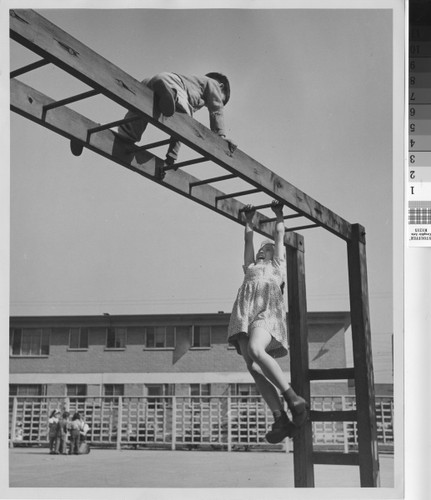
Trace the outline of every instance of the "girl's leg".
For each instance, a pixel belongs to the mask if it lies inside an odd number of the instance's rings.
[[[285,412],[277,390],[271,382],[265,377],[257,363],[253,361],[248,352],[248,348],[249,340],[246,335],[240,336],[239,344],[241,353],[246,363],[248,369],[253,378],[260,393],[273,414],[274,419],[274,423],[271,430],[265,436],[269,443],[278,443],[282,441],[287,437],[292,437],[295,432],[294,426]]]
[[[260,393],[270,409],[273,413],[279,411],[281,412],[283,409],[278,392],[274,386],[263,374],[258,364],[253,361],[248,352],[249,338],[245,335],[240,336],[238,343],[240,347],[240,351],[246,363],[248,370],[252,376]]]
[[[272,338],[269,332],[262,328],[258,327],[253,329],[250,334],[250,339],[248,345],[248,354],[259,366],[264,374],[282,393],[288,390],[290,386],[279,364],[273,357],[268,354],[266,350],[270,343]]]
[[[248,352],[250,356],[259,366],[266,377],[279,389],[287,403],[292,415],[294,424],[298,426],[302,425],[305,421],[307,417],[307,405],[304,399],[297,395],[290,385],[277,361],[267,353],[266,349],[269,345],[271,341],[271,336],[269,332],[263,328],[257,327],[252,330],[250,334],[250,339],[248,345]]]

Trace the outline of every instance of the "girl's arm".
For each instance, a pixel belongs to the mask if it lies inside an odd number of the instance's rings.
[[[281,259],[285,258],[284,257],[284,241],[285,229],[283,215],[283,204],[275,200],[272,203],[271,209],[275,213],[276,217],[274,232],[274,242],[275,246],[274,253],[274,257]]]
[[[255,212],[255,208],[251,205],[247,205],[244,210],[244,215],[246,220],[245,224],[244,241],[244,263],[245,269],[251,264],[255,262],[254,257],[253,231],[253,222],[252,222]]]

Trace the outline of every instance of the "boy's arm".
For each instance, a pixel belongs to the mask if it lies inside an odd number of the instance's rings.
[[[234,142],[226,137],[224,115],[223,95],[217,83],[210,81],[208,84],[204,97],[205,102],[209,112],[210,129],[228,142],[230,151],[233,153],[237,147]]]
[[[275,246],[274,253],[274,257],[282,259],[284,258],[284,241],[285,229],[283,215],[283,205],[277,201],[273,201],[271,208],[275,214],[276,218],[274,232],[274,242]]]

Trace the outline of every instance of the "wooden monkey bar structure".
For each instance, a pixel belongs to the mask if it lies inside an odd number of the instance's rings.
[[[10,10],[10,37],[43,59],[11,72],[11,110],[83,146],[240,224],[245,224],[241,213],[246,206],[236,198],[253,193],[262,193],[281,202],[294,212],[284,219],[306,218],[307,224],[286,228],[285,241],[287,256],[287,273],[292,385],[298,393],[310,401],[310,381],[315,380],[351,379],[355,381],[356,411],[310,412],[310,421],[303,426],[298,437],[294,439],[295,487],[314,487],[314,464],[342,464],[359,466],[361,487],[379,487],[379,471],[370,324],[369,319],[365,235],[364,227],[349,223],[238,149],[234,151],[229,148],[229,143],[192,118],[183,114],[176,114],[168,118],[161,115],[154,106],[153,93],[139,82],[108,61],[32,10]],[[295,231],[320,227],[343,239],[347,245],[354,367],[314,370],[309,368],[304,256],[304,238]],[[110,123],[98,124],[66,106],[97,95],[102,95],[127,109],[141,113],[153,125],[168,135],[168,139],[141,146],[126,145],[111,128],[125,122],[124,118]],[[49,64],[54,64],[90,87],[89,91],[57,101],[19,81],[16,77]],[[311,421],[357,421],[358,437],[358,451],[354,453],[313,452]],[[180,141],[199,154],[198,158],[178,163],[174,167],[168,166],[149,150],[169,143],[170,137]],[[212,162],[227,171],[225,175],[204,179],[196,178],[185,171],[185,167],[202,162]],[[270,218],[258,211],[270,207],[270,202],[256,206],[256,232],[271,238],[274,227],[274,218]],[[247,190],[226,194],[212,185],[231,179],[240,179],[250,185]]]

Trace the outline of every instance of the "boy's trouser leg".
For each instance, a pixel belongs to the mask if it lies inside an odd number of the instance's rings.
[[[118,132],[120,136],[131,142],[135,143],[140,141],[143,134],[147,126],[148,122],[143,117],[136,113],[129,110],[123,119],[137,118],[134,120],[123,124],[118,127]]]
[[[177,160],[178,156],[181,146],[181,142],[177,140],[173,139],[172,139],[169,145],[166,157],[167,162],[174,162]],[[177,112],[182,113],[189,114],[181,110],[177,110]]]

